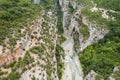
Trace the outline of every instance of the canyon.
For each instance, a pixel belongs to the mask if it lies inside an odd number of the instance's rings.
[[[4,71],[3,72],[7,71],[7,73],[0,76],[1,79],[8,76],[15,68],[16,72],[20,73],[20,77],[16,80],[97,80],[96,78],[97,74],[99,77],[99,74],[93,70],[91,70],[86,76],[84,73],[81,62],[78,55],[82,54],[85,49],[89,46],[97,42],[102,39],[109,33],[109,29],[107,29],[105,24],[100,24],[95,21],[89,20],[87,16],[83,13],[83,9],[85,9],[85,6],[81,3],[77,2],[77,0],[58,0],[53,4],[52,5],[52,9],[44,9],[44,8],[39,12],[39,16],[34,20],[33,20],[32,24],[29,24],[29,29],[22,28],[20,33],[24,33],[25,30],[25,36],[23,37],[18,37],[20,38],[16,40],[16,45],[15,45],[13,50],[8,49],[10,48],[5,48],[4,53],[3,50],[3,46],[0,46],[0,71]],[[112,16],[107,15],[107,12],[112,11],[110,12],[116,13],[116,12],[112,10],[108,10],[101,8],[96,7],[97,5],[91,1],[91,5],[92,3],[93,5],[89,10],[92,12],[100,12],[103,19],[108,20],[108,19],[115,20],[115,17],[110,17]],[[39,5],[43,2],[40,0],[33,0],[33,1],[35,5]],[[13,63],[16,63],[11,67],[5,68],[6,64],[8,66]],[[114,70],[114,72],[119,72],[119,68],[117,66]],[[107,79],[112,80],[116,80],[111,76]],[[63,31],[64,32],[58,33],[62,27]],[[28,62],[23,61],[25,60],[23,59],[27,59]],[[98,79],[101,80],[105,80],[102,78]],[[57,27],[60,25],[60,28]],[[31,62],[29,62],[30,58]]]

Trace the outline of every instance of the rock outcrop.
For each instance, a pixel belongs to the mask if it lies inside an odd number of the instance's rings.
[[[65,0],[59,0],[60,5],[62,9],[63,15],[63,23],[64,35],[67,39],[63,44],[63,46],[62,44],[64,51],[65,49],[65,71],[64,69],[62,80],[83,80],[83,72],[80,64],[78,63],[80,62],[78,58],[78,53],[83,51],[87,46],[93,44],[93,43],[98,41],[98,40],[103,38],[106,34],[108,31],[103,29],[101,30],[100,30],[96,28],[95,29],[95,24],[93,23],[88,22],[85,18],[83,15],[82,17],[81,10],[83,8],[74,1],[68,0],[63,1]],[[85,37],[80,31],[80,30],[83,26],[80,25],[83,24],[87,26],[88,28],[89,35],[86,39]],[[69,12],[70,8],[69,7],[70,3],[74,10],[76,11],[72,13]],[[71,66],[72,65],[74,66]]]
[[[42,12],[37,20],[29,27],[31,29],[27,31],[25,36],[20,38],[20,40],[18,40],[14,50],[12,52],[10,51],[2,55],[0,55],[0,66],[2,66],[4,64],[9,64],[15,61],[19,61],[17,60],[21,57],[22,59],[25,55],[26,51],[27,51],[34,47],[39,45],[43,45],[42,48],[44,48],[43,52],[41,52],[42,53],[38,55],[31,52],[30,53],[30,54],[35,60],[36,61],[24,67],[26,68],[30,65],[34,65],[33,67],[28,70],[27,70],[21,75],[20,80],[33,80],[30,78],[34,75],[35,79],[42,80],[49,80],[47,79],[54,80],[60,80],[58,73],[58,63],[55,54],[59,54],[57,51],[56,53],[56,46],[61,42],[57,42],[60,40],[58,40],[61,35],[65,37],[66,39],[61,45],[64,51],[64,53],[65,57],[63,59],[63,57],[60,53],[60,56],[61,63],[64,62],[64,68],[61,72],[63,71],[61,78],[61,80],[95,80],[95,79],[98,74],[91,70],[91,72],[84,78],[83,72],[78,56],[79,52],[80,53],[88,46],[98,41],[98,40],[103,38],[108,32],[108,30],[104,29],[100,29],[96,28],[96,24],[88,21],[85,16],[82,15],[81,10],[84,7],[80,5],[75,1],[73,0],[59,0],[59,5],[61,6],[61,10],[63,14],[62,17],[62,27],[64,31],[64,33],[60,35],[56,32],[58,31],[57,26],[58,16],[56,16],[55,10],[51,11],[53,9],[46,11],[42,11]],[[84,26],[81,25],[85,25],[86,26],[88,35],[86,36],[80,31]],[[40,3],[40,0],[34,0],[35,5]],[[70,12],[71,6],[73,11],[74,12]],[[50,68],[50,70],[47,70],[47,68]],[[0,47],[0,51],[2,48],[3,47]],[[119,69],[115,69],[115,71],[117,70]],[[39,53],[41,51],[37,52]],[[99,79],[102,80],[104,79]]]
[[[40,0],[34,0],[35,5],[36,4],[39,4],[40,2]]]

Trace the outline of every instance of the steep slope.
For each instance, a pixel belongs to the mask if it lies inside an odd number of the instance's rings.
[[[110,80],[114,79],[119,80],[119,67],[116,67],[120,65],[119,58],[119,44],[116,43],[119,42],[119,8],[113,8],[106,6],[101,7],[105,1],[105,0],[99,2],[98,0],[20,0],[16,1],[12,0],[0,0],[0,7],[1,5],[0,12],[0,35],[1,33],[0,40],[0,80],[101,80],[109,78]],[[112,67],[115,67],[114,70],[112,74]],[[108,4],[111,5],[113,2]],[[108,57],[109,53],[111,56]],[[112,55],[111,53],[116,53]],[[110,61],[111,62],[107,62],[107,60]],[[113,27],[117,26],[117,28]],[[108,71],[104,69],[110,70]]]
[[[82,66],[84,71],[84,75],[87,75],[85,80],[95,79],[96,80],[100,80],[104,78],[106,80],[106,79],[111,80],[119,80],[119,70],[116,75],[116,71],[115,73],[114,70],[113,70],[117,65],[119,68],[120,64],[120,58],[118,57],[119,55],[118,45],[119,45],[119,28],[120,28],[119,23],[119,19],[118,19],[120,15],[119,14],[119,10],[117,5],[118,5],[120,3],[119,0],[110,1],[104,0],[100,1],[96,0],[92,0],[94,1],[92,2],[94,5],[91,9],[89,8],[85,10],[83,10],[84,15],[88,17],[87,18],[91,21],[93,21],[98,24],[96,26],[98,27],[105,24],[106,25],[102,27],[109,29],[107,30],[110,30],[108,34],[102,39],[97,43],[87,47],[80,56],[79,58],[81,61]],[[108,79],[108,77],[114,75],[115,74],[116,76],[115,78],[115,75],[113,79],[113,77]],[[116,5],[112,5],[115,4],[117,4]],[[103,19],[101,18],[102,16],[103,18]],[[95,76],[92,76],[93,75]]]
[[[82,14],[81,12],[82,8],[82,6],[78,5],[75,1],[65,0],[66,1],[62,0],[64,1],[59,0],[63,14],[63,22],[64,36],[68,39],[62,44],[64,45],[62,45],[65,52],[65,69],[63,75],[62,80],[83,80],[83,74],[81,66],[79,63],[78,57],[78,53],[84,51],[82,50],[86,48],[86,47],[94,42],[98,41],[99,39],[103,38],[108,31],[103,28],[104,29],[98,29],[94,26],[97,25],[88,21],[87,20]],[[84,27],[87,29],[86,32],[82,32],[83,29],[84,31]],[[72,13],[70,12],[73,11]],[[88,34],[83,34],[86,33]]]

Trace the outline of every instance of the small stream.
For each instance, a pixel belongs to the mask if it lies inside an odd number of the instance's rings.
[[[68,39],[64,42],[63,42],[62,46],[64,50],[65,54],[65,58],[64,62],[65,66],[64,65],[65,69],[63,72],[62,79],[60,80],[83,80],[83,74],[81,65],[79,60],[78,57],[77,53],[74,51],[74,43],[73,36],[71,36],[72,30],[71,31],[72,27],[69,31],[66,27],[68,23],[73,24],[73,23],[68,22],[68,18],[69,20],[71,16],[70,15],[68,11],[69,11],[69,9],[67,5],[69,4],[69,0],[59,0],[59,3],[61,7],[61,9],[63,13],[63,18],[62,22],[64,31],[64,36]],[[73,22],[73,19],[72,20]]]
[[[65,59],[64,64],[65,62],[65,68],[62,78],[62,80],[83,80],[83,75],[81,66],[77,55],[74,51],[73,49],[73,45],[74,43],[72,38],[70,38],[66,40],[62,45],[63,48],[65,52]]]

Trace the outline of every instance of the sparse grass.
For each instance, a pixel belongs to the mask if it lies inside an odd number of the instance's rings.
[[[89,9],[85,8],[86,9],[82,9],[81,14],[82,12],[82,15],[86,17],[87,20],[88,18],[88,21],[94,24],[96,24],[96,28],[101,28],[99,29],[103,28],[107,29],[109,27],[107,25],[110,20],[108,20],[102,17],[102,12],[98,11],[99,12],[93,12]]]
[[[99,75],[96,75],[95,80],[99,80],[103,79],[103,77]]]
[[[31,47],[30,51],[35,54],[39,54],[43,53],[45,49],[44,46],[36,46],[32,48]]]
[[[13,1],[15,0],[10,1],[12,0],[0,0],[0,35],[1,33],[0,38],[0,45],[3,45],[4,43],[4,41],[6,37],[10,38],[13,36],[10,36],[14,33],[12,32],[15,32],[20,35],[17,35],[15,36],[16,38],[19,37],[23,36],[19,34],[21,34],[20,30],[19,32],[17,31],[23,28],[27,28],[29,25],[27,24],[30,24],[39,14],[41,10],[41,7],[32,3],[28,0],[21,0],[15,1],[17,0]],[[11,41],[9,41],[13,46],[14,44],[15,43],[11,43]],[[13,39],[12,41],[13,42]]]
[[[31,57],[29,51],[27,51],[25,56],[23,58],[19,58],[18,62],[14,62],[8,65],[4,65],[4,68],[9,69],[7,68],[11,68],[12,72],[11,73],[10,72],[8,76],[0,79],[1,80],[8,80],[6,79],[14,80],[18,80],[20,77],[22,73],[23,73],[28,69],[30,69],[25,67],[27,66],[33,62],[34,62],[34,58]],[[5,72],[1,72],[0,74],[8,74]],[[16,71],[19,69],[21,69],[21,72]]]
[[[76,0],[77,4],[78,3],[83,7],[89,7],[89,8],[93,6],[92,2],[90,1],[92,0]]]
[[[86,39],[87,38],[89,37],[89,32],[88,27],[84,25],[85,26],[82,26],[79,30],[83,35]]]
[[[81,19],[77,19],[76,17],[76,20],[79,24],[79,30],[81,34],[82,32],[82,34],[85,39],[89,37],[89,31],[88,26],[84,25]]]
[[[112,76],[114,78],[116,79],[114,80],[120,80],[120,72],[114,72]]]
[[[62,34],[58,39],[59,40],[58,43],[59,41],[61,45],[66,39]]]

